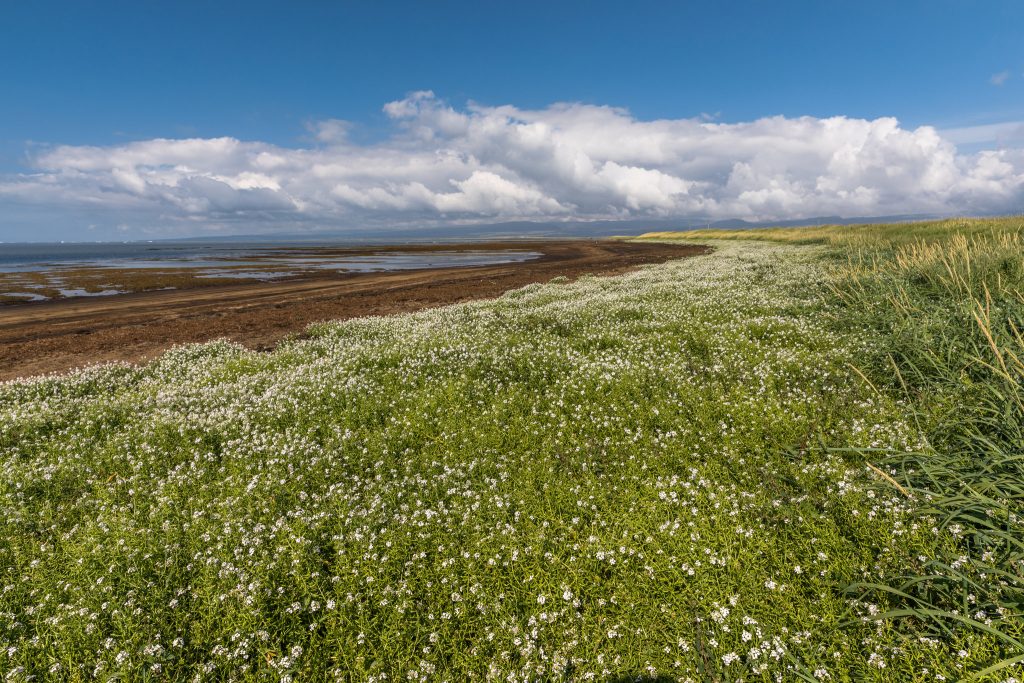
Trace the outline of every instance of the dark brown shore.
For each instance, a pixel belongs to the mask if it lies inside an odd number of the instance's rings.
[[[584,274],[607,275],[620,274],[638,266],[707,253],[706,247],[607,240],[576,240],[572,241],[503,242],[458,245],[402,246],[400,250],[523,249],[543,253],[540,258],[527,262],[478,267],[344,274],[326,272],[299,280],[220,285],[198,289],[161,290],[94,298],[72,299],[0,306],[0,380],[68,370],[88,364],[117,360],[141,362],[177,344],[228,338],[260,350],[270,349],[281,340],[317,321],[407,312],[469,300],[495,297],[511,289],[561,276],[572,279]],[[388,249],[376,247],[357,251],[378,252]]]

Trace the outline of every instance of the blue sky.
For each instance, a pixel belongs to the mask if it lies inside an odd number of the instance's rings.
[[[104,235],[178,234],[247,228],[316,229],[358,224],[482,219],[741,214],[748,207],[704,191],[715,203],[642,201],[624,194],[603,210],[594,186],[561,193],[548,190],[549,167],[526,170],[504,158],[481,162],[479,149],[461,133],[437,129],[423,145],[423,117],[443,110],[480,123],[512,106],[511,125],[542,125],[568,135],[610,186],[662,180],[671,196],[691,195],[723,173],[719,190],[738,172],[747,193],[810,182],[777,160],[768,164],[778,174],[743,176],[751,158],[718,159],[703,176],[657,156],[637,160],[627,149],[598,155],[577,132],[588,117],[558,118],[550,108],[560,102],[616,110],[637,125],[657,120],[744,124],[770,117],[861,120],[898,119],[901,133],[932,125],[957,149],[952,163],[969,175],[967,154],[1023,146],[1019,129],[1024,113],[1024,2],[933,0],[929,2],[530,2],[136,2],[6,2],[0,9],[0,204],[0,239],[13,239],[35,225],[51,236]],[[290,150],[320,152],[329,141],[321,121],[341,121],[348,153],[331,158],[343,166],[388,157],[420,140],[410,158],[440,146],[468,163],[415,178],[393,173],[355,183],[350,176],[308,194],[295,182],[298,159],[257,188],[236,179],[258,171],[232,161],[225,172],[205,153],[199,165],[151,156],[122,163],[119,172],[139,173],[145,184],[127,183],[135,197],[107,203],[103,181],[69,186],[60,197],[29,188],[41,172],[60,184],[72,173],[111,173],[115,163],[82,167],[51,151],[95,147],[112,154],[127,145],[158,139],[230,139]],[[998,201],[978,197],[989,170],[969,182],[949,181],[949,205],[934,199],[941,187],[925,184],[930,199],[907,202],[908,212],[936,207],[980,211],[1013,209],[1020,169],[1011,150]],[[859,201],[753,204],[747,216],[769,218],[828,209],[894,209],[890,201]],[[182,198],[185,179],[198,187],[213,177],[237,192],[272,190],[282,196],[208,201],[210,212]],[[436,199],[375,202],[367,199],[375,188],[408,198],[417,193],[416,182],[428,189]],[[412,116],[388,114],[384,106],[430,90]],[[303,209],[325,191],[347,197],[336,206],[311,212]],[[193,175],[155,181],[154,170],[176,166]],[[476,192],[518,199],[487,202],[468,196]],[[659,144],[663,150],[684,133],[674,129]],[[770,144],[782,150],[786,135],[806,135],[796,128]],[[869,185],[860,177],[841,197]],[[556,202],[531,201],[528,193],[536,191]],[[464,202],[443,199],[456,191],[468,197]],[[485,174],[467,191],[473,173]],[[701,145],[678,154],[698,154]]]

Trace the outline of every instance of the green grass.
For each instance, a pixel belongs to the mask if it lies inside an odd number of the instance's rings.
[[[1019,220],[838,228],[740,241],[716,230],[715,253],[615,277],[527,287],[500,298],[417,314],[314,325],[311,338],[262,355],[224,342],[176,349],[142,368],[112,365],[0,387],[0,668],[13,680],[625,680],[658,676],[673,680],[955,680],[975,675],[997,682],[1021,675],[1022,466],[1022,274]]]
[[[894,224],[830,225],[811,227],[738,229],[740,230],[712,229],[681,232],[653,232],[642,235],[640,239],[678,240],[757,240],[812,245],[828,245],[847,249],[865,247],[881,250],[890,250],[895,247],[925,243],[944,243],[955,237],[987,239],[1007,235],[1019,235],[1024,228],[1024,217],[1002,217],[986,219],[960,218],[929,221],[917,221]]]
[[[883,346],[858,360],[859,366],[882,395],[903,396],[929,445],[914,453],[862,452],[888,472],[893,484],[916,503],[918,516],[958,539],[945,553],[917,558],[897,582],[854,584],[849,591],[887,596],[892,609],[882,617],[901,621],[910,638],[929,630],[938,638],[971,629],[997,637],[998,647],[986,669],[1004,677],[1013,666],[1019,676],[1024,654],[1022,619],[1024,559],[1024,388],[1024,220],[1017,218],[982,220],[957,220],[888,226],[829,226],[810,230],[770,229],[746,232],[747,237],[791,243],[828,244],[838,262],[831,291],[842,306],[843,326],[869,329]],[[738,239],[739,231],[727,231],[722,239]]]

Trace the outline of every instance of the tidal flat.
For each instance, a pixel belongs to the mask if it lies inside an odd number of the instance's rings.
[[[313,269],[307,274],[267,281],[228,277],[207,280],[197,268],[185,269],[190,280],[169,288],[165,275],[154,269],[141,269],[155,289],[119,295],[81,297],[0,306],[0,380],[66,370],[106,361],[144,362],[175,345],[229,338],[252,349],[271,350],[284,339],[303,336],[307,327],[315,322],[413,311],[464,301],[498,296],[511,289],[558,278],[570,280],[585,274],[606,275],[626,272],[639,266],[707,252],[704,246],[601,240],[548,240],[529,243],[520,241],[476,243],[457,254],[468,258],[451,260],[453,245],[422,247],[415,261],[405,257],[413,246],[375,247],[372,255],[363,250],[354,252],[365,268],[377,267],[381,253],[398,258],[403,268],[336,272],[329,268]],[[316,264],[334,263],[344,254],[327,255],[315,249]],[[490,255],[486,265],[466,265],[479,262],[481,253]],[[442,261],[444,266],[417,267]],[[508,259],[510,252],[527,259]]]
[[[361,247],[317,246],[198,246],[133,244],[0,245],[0,304],[164,290],[185,290],[237,283],[241,280],[266,282],[316,278],[341,274],[477,267],[524,262],[540,258],[545,254],[508,243],[483,242],[478,244],[441,244]]]

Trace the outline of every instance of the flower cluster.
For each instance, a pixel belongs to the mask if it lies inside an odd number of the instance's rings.
[[[657,673],[695,681],[727,671],[729,680],[791,680],[798,668],[820,679],[867,678],[922,666],[949,674],[953,659],[944,646],[905,642],[870,621],[845,632],[836,625],[850,607],[834,586],[893,575],[905,555],[927,553],[942,539],[910,522],[906,499],[876,493],[862,462],[847,461],[828,446],[917,448],[922,440],[900,403],[875,396],[849,365],[873,343],[869,335],[835,332],[818,252],[804,248],[735,243],[707,256],[645,268],[629,275],[526,287],[499,298],[408,315],[319,324],[305,338],[263,355],[226,342],[177,348],[143,367],[109,365],[0,386],[0,668],[17,680],[51,676],[180,680],[306,680],[330,673],[339,680],[596,679]]]

